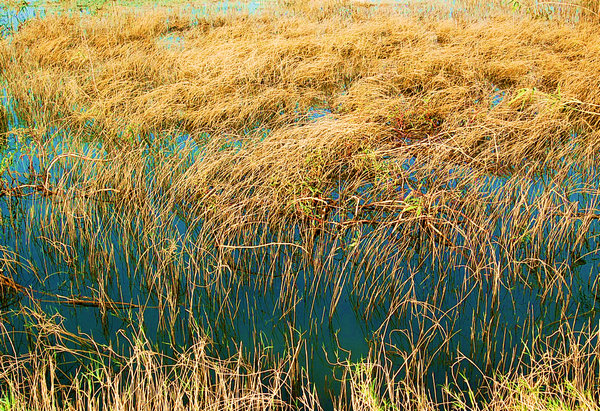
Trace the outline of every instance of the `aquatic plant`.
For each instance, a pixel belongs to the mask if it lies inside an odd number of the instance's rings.
[[[4,332],[7,348],[1,380],[7,397],[27,406],[141,407],[147,400],[160,407],[319,407],[327,397],[309,364],[321,355],[334,364],[329,390],[336,407],[425,409],[452,403],[467,407],[512,405],[521,394],[536,404],[572,404],[597,396],[595,347],[598,207],[599,45],[597,27],[587,20],[576,24],[505,14],[474,20],[335,1],[327,6],[291,2],[257,15],[234,14],[192,17],[179,10],[100,9],[97,15],[55,15],[29,21],[0,46],[0,78],[6,90],[6,162],[2,165],[2,253],[23,308],[2,314],[28,332]],[[105,336],[85,337],[46,312],[56,306],[92,308]],[[346,338],[361,337],[369,353],[348,352],[334,325],[352,315],[358,324]],[[581,345],[587,350],[570,369],[545,361],[549,352],[562,359]],[[177,36],[178,48],[164,46],[169,35]],[[105,393],[103,403],[94,403],[95,391]],[[536,381],[537,365],[549,379]],[[484,376],[477,387],[467,374]],[[61,368],[75,361],[81,372]],[[573,337],[587,327],[587,340]]]

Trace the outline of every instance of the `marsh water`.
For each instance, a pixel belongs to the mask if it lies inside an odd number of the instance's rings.
[[[551,256],[554,266],[569,266],[569,275],[558,279],[550,291],[542,285],[552,273],[539,264],[524,264],[519,277],[490,272],[489,278],[474,278],[464,257],[448,254],[449,266],[416,247],[410,255],[394,251],[395,229],[364,226],[341,236],[323,233],[305,243],[301,227],[290,227],[284,239],[259,222],[253,229],[254,239],[243,234],[227,243],[233,250],[224,254],[206,240],[205,222],[190,213],[185,202],[174,205],[165,215],[160,190],[146,202],[160,216],[151,229],[130,210],[120,206],[99,206],[94,199],[47,197],[38,194],[22,197],[5,196],[0,199],[3,271],[26,289],[8,298],[3,311],[3,324],[20,335],[4,350],[28,351],[32,335],[18,333],[32,328],[19,308],[28,307],[44,312],[72,333],[89,336],[97,343],[127,354],[132,339],[141,329],[157,350],[169,353],[190,344],[199,329],[212,343],[212,349],[220,356],[232,356],[241,349],[251,355],[282,356],[300,343],[306,347],[299,360],[324,398],[329,390],[339,391],[340,366],[334,363],[358,362],[381,345],[400,370],[416,347],[429,366],[425,377],[434,391],[460,372],[478,379],[478,374],[501,371],[526,351],[530,335],[551,341],[553,334],[566,323],[576,330],[600,320],[596,309],[598,292],[596,274],[600,264],[596,237],[600,226],[596,221],[589,227],[586,245],[575,254],[566,244],[563,253]],[[8,141],[3,154],[14,159],[10,166],[13,184],[28,184],[30,175],[43,174],[41,159],[37,157],[34,146],[13,136]],[[202,156],[202,147],[180,136],[161,149],[181,156],[183,168]],[[46,154],[45,165],[69,150],[68,135],[58,134],[51,139],[54,153]],[[50,182],[73,177],[68,164],[54,169]],[[532,199],[550,189],[543,180],[531,182],[530,195]],[[510,178],[490,177],[486,187],[491,193],[502,188]],[[102,156],[103,146],[91,143],[78,151],[88,156]],[[148,146],[146,187],[152,187],[154,162]],[[598,201],[589,196],[572,194],[582,210]],[[492,245],[482,260],[503,260],[502,251]],[[510,215],[500,220],[495,236],[502,236],[502,224],[510,224]],[[378,262],[373,250],[372,241],[387,259]],[[86,222],[78,224],[77,208],[86,212]],[[309,248],[311,263],[307,263],[301,248]],[[368,200],[367,186],[355,194]],[[522,239],[524,256],[532,242]],[[577,183],[578,171],[573,170],[570,181]],[[408,296],[396,307],[398,295]],[[587,174],[584,181],[600,181]],[[385,290],[375,296],[370,290]],[[19,128],[12,118],[11,129]],[[341,216],[331,215],[332,222]]]
[[[213,352],[224,357],[243,351],[250,355],[283,356],[301,344],[304,348],[298,360],[323,397],[339,390],[341,362],[357,363],[382,346],[399,371],[417,352],[426,365],[425,379],[434,392],[461,373],[476,378],[507,368],[528,352],[532,335],[551,346],[565,324],[576,330],[599,322],[597,273],[600,266],[597,240],[600,224],[596,218],[587,226],[585,244],[574,249],[566,242],[562,250],[545,251],[543,241],[537,240],[539,261],[526,258],[535,241],[525,235],[519,239],[524,261],[517,270],[519,275],[505,275],[505,270],[515,271],[513,262],[507,262],[499,242],[512,218],[508,211],[499,217],[490,244],[477,259],[495,263],[485,276],[474,276],[469,257],[448,250],[437,256],[420,247],[416,236],[412,251],[397,249],[395,227],[364,224],[344,232],[321,232],[307,237],[304,226],[289,225],[283,234],[258,220],[245,232],[226,239],[226,248],[210,236],[210,222],[193,213],[193,200],[172,201],[158,186],[155,171],[161,158],[177,158],[182,171],[201,160],[203,144],[182,133],[168,139],[149,136],[143,146],[146,172],[139,185],[147,192],[144,210],[130,210],[126,204],[99,203],[95,199],[78,196],[44,196],[34,191],[24,197],[6,196],[0,197],[0,235],[2,270],[24,289],[5,297],[2,322],[16,337],[3,350],[28,351],[36,335],[22,307],[40,310],[74,334],[90,336],[96,343],[126,354],[140,327],[156,349],[168,353],[191,344],[199,332],[210,340]],[[19,133],[22,126],[11,106],[10,98],[4,92],[3,103],[9,112],[8,135],[3,150],[11,186],[32,184],[32,176],[46,175],[48,163],[73,149],[68,131],[48,130],[45,139],[50,142],[43,150]],[[573,167],[567,179],[567,202],[585,210],[596,208],[599,198],[588,193],[600,190],[598,170]],[[74,159],[55,165],[48,182],[68,188],[81,184],[76,177],[81,163]],[[531,202],[557,188],[543,176],[521,183]],[[511,176],[491,176],[476,188],[491,195],[514,183]],[[104,158],[108,150],[91,138],[89,143],[78,143],[76,150],[82,156]],[[373,200],[368,186],[357,188],[353,194],[365,203]],[[569,274],[552,281],[546,277],[556,274],[544,265],[549,261]],[[315,108],[308,115],[317,122],[329,113]],[[540,222],[549,236],[554,228],[553,218]],[[242,141],[232,141],[228,149],[245,150]],[[332,224],[342,222],[343,216],[333,213],[328,218]],[[77,366],[64,364],[66,374]],[[333,190],[328,196],[335,198],[341,194]]]

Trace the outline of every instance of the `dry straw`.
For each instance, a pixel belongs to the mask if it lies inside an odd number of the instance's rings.
[[[585,375],[597,375],[595,328],[581,336],[564,325],[579,308],[577,264],[598,250],[590,233],[599,218],[597,162],[600,103],[600,37],[596,23],[583,18],[578,24],[499,8],[475,19],[469,3],[451,19],[439,14],[346,2],[284,2],[275,9],[256,15],[211,15],[193,20],[180,10],[104,10],[95,15],[61,15],[32,20],[0,46],[2,81],[23,125],[19,137],[33,146],[41,164],[26,170],[3,169],[2,195],[6,205],[27,213],[22,198],[39,198],[38,218],[30,218],[18,236],[69,266],[78,266],[78,255],[86,255],[85,270],[93,280],[94,302],[105,315],[121,303],[110,290],[121,275],[142,286],[151,296],[136,309],[160,308],[160,328],[172,334],[195,327],[180,320],[182,311],[214,310],[214,333],[236,325],[243,293],[274,294],[271,309],[282,322],[289,356],[276,366],[219,360],[202,356],[205,339],[169,360],[139,343],[119,375],[102,365],[94,388],[103,395],[98,403],[79,379],[60,386],[52,356],[40,349],[25,357],[6,357],[2,376],[20,408],[53,408],[66,396],[79,407],[102,408],[186,407],[277,408],[293,398],[314,409],[320,402],[300,375],[297,353],[306,348],[293,333],[299,300],[319,309],[310,314],[322,325],[335,316],[340,301],[348,295],[365,322],[376,321],[384,349],[403,359],[400,373],[384,353],[358,365],[344,364],[349,391],[334,400],[340,407],[429,409],[444,403],[474,408],[471,399],[449,389],[445,398],[433,398],[425,377],[438,357],[467,361],[454,342],[465,310],[472,310],[471,342],[487,344],[477,365],[488,380],[471,394],[491,407],[541,406],[555,400],[584,407],[599,391]],[[535,342],[532,361],[522,351],[495,358],[504,349],[500,308],[518,304],[517,287],[536,290],[540,306],[555,304],[559,325],[553,345],[536,344],[536,320],[528,318],[516,338]],[[78,339],[34,311],[42,332],[74,340],[43,349],[69,351]],[[394,328],[406,334],[410,350],[396,349],[384,338]],[[115,269],[123,261],[109,241],[122,238],[126,270]],[[66,131],[70,137],[58,147],[50,130]],[[38,388],[30,402],[24,397],[27,381]],[[586,289],[593,296],[599,284],[592,278]],[[198,294],[210,302],[208,309],[193,298]],[[13,269],[3,282],[15,281],[18,270]],[[493,374],[496,366],[507,371],[505,378]],[[88,354],[102,356],[90,341]],[[182,234],[174,227],[183,220],[187,229]],[[481,305],[471,306],[472,296],[480,297]]]

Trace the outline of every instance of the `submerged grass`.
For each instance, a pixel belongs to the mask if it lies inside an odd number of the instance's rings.
[[[597,257],[599,112],[600,40],[596,22],[583,18],[578,24],[504,12],[499,6],[492,17],[470,18],[468,8],[450,18],[353,2],[280,2],[277,9],[254,15],[226,14],[193,18],[178,10],[100,9],[96,15],[52,15],[29,21],[0,46],[0,79],[7,95],[0,125],[6,130],[1,186],[3,240],[0,285],[24,296],[31,341],[27,355],[9,347],[19,333],[5,331],[1,378],[6,399],[13,408],[252,408],[320,407],[324,400],[312,387],[300,364],[309,362],[315,348],[311,344],[321,325],[331,323],[346,298],[362,322],[373,325],[370,359],[333,360],[345,372],[331,402],[338,408],[373,409],[488,408],[593,409],[597,400],[597,275],[585,262]],[[50,298],[63,303],[96,306],[104,319],[125,307],[138,314],[158,309],[158,327],[175,343],[177,333],[195,336],[191,348],[166,355],[138,334],[123,352],[66,329],[45,317],[42,300]],[[287,349],[278,357],[262,341],[253,316],[265,307],[277,320]],[[26,273],[44,287],[55,275],[50,262],[72,274],[61,286],[23,291],[18,284]],[[245,353],[235,335],[247,321],[256,349]],[[136,301],[121,285],[120,277],[149,292],[146,300]],[[464,363],[473,364],[481,383],[460,375]],[[58,359],[83,364],[78,372],[61,371]],[[448,367],[442,381],[435,381],[434,370],[439,360]],[[240,354],[219,348],[232,338]],[[520,322],[509,331],[504,314]],[[225,361],[214,358],[224,352],[236,358]],[[214,347],[214,357],[204,353],[207,346]]]

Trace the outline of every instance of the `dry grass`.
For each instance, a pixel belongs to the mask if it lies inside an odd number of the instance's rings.
[[[37,339],[27,356],[18,355],[9,348],[3,352],[0,363],[0,377],[3,382],[3,395],[0,406],[12,410],[70,410],[77,409],[100,410],[164,409],[175,410],[266,410],[291,408],[284,396],[289,393],[293,375],[290,371],[298,353],[292,353],[272,367],[263,363],[264,355],[257,353],[254,364],[249,364],[240,355],[226,360],[211,357],[205,339],[198,340],[186,349],[168,356],[155,351],[143,335],[136,335],[130,342],[129,355],[124,357],[108,346],[96,343],[93,339],[72,334],[65,330],[57,316],[50,318],[34,311],[26,313],[36,330]],[[70,365],[69,370],[65,371],[65,356]],[[10,337],[10,333],[3,329],[3,337]],[[74,349],[74,344],[85,349]]]
[[[339,405],[367,409],[387,408],[383,402],[425,410],[452,400],[430,397],[427,376],[437,358],[471,359],[489,379],[486,392],[475,389],[477,400],[499,409],[519,404],[517,395],[544,392],[538,405],[547,401],[545,376],[553,379],[552,395],[572,383],[572,372],[597,376],[594,360],[556,372],[543,354],[559,348],[558,359],[570,354],[561,341],[571,334],[562,327],[573,315],[592,320],[598,284],[594,275],[584,286],[577,268],[581,260],[597,254],[595,231],[599,217],[598,150],[600,91],[600,35],[594,22],[566,23],[510,14],[474,20],[459,12],[453,20],[422,14],[400,15],[392,9],[344,2],[320,3],[283,2],[286,9],[254,15],[213,15],[194,20],[177,11],[101,10],[97,16],[53,16],[31,21],[0,46],[1,79],[22,126],[6,136],[31,148],[20,166],[3,167],[1,194],[6,208],[37,214],[24,221],[14,217],[15,237],[29,245],[19,258],[37,248],[66,267],[88,272],[92,282],[81,278],[70,292],[91,292],[103,315],[120,305],[113,284],[126,277],[153,296],[135,308],[151,309],[155,301],[162,315],[159,327],[172,335],[194,327],[181,313],[214,315],[213,329],[203,330],[217,341],[221,329],[235,329],[246,294],[274,295],[274,306],[268,307],[283,325],[287,351],[297,353],[302,345],[291,330],[302,315],[295,310],[301,300],[315,309],[309,314],[322,325],[335,316],[340,299],[349,298],[364,322],[375,322],[374,339],[382,338],[385,349],[402,359],[401,374],[382,360],[349,367],[350,392],[337,399]],[[306,391],[300,396],[287,378],[294,372],[275,367],[273,385],[259,383],[259,365],[241,373],[238,365],[201,358],[198,343],[190,369],[179,356],[173,360],[193,389],[201,391],[198,408],[220,404],[268,407],[293,395],[315,408],[320,401]],[[510,333],[511,339],[528,341],[541,324],[561,335],[526,363],[523,352],[504,354],[502,311],[517,306],[531,289],[542,318],[525,318],[522,328]],[[151,393],[160,392],[171,376],[154,353],[139,349],[123,373]],[[113,407],[130,387],[102,367],[103,406]],[[5,381],[13,381],[12,395],[19,396],[29,375],[17,376],[30,357],[7,363]],[[152,399],[158,407],[178,398],[197,398],[182,385]],[[460,353],[456,337],[470,333],[471,343],[485,346],[483,352]],[[598,396],[592,380],[573,382],[576,394]],[[88,405],[92,400],[77,381],[66,390]],[[56,402],[41,391],[32,404],[18,398],[26,406]],[[408,348],[393,346],[392,333],[404,335]],[[495,367],[506,371],[507,379],[493,377]],[[469,331],[460,321],[465,315],[472,319]],[[56,144],[56,129],[69,135]],[[30,197],[38,201],[38,209],[27,208]],[[314,120],[315,107],[326,115]],[[467,401],[457,393],[453,401]]]
[[[132,13],[108,14],[104,17],[52,17],[30,23],[17,34],[11,47],[5,47],[5,63],[11,54],[18,60],[5,67],[11,93],[20,104],[17,109],[24,121],[42,126],[81,126],[92,118],[105,135],[101,137],[115,136],[127,129],[134,133],[176,128],[196,131],[240,133],[259,124],[272,129],[295,126],[298,115],[314,105],[334,109],[334,117],[361,125],[373,123],[385,129],[381,141],[399,132],[386,123],[402,114],[418,118],[427,114],[438,117],[443,124],[431,134],[450,133],[463,146],[475,138],[466,133],[491,125],[491,133],[506,122],[508,132],[516,133],[512,141],[519,146],[561,126],[575,128],[593,116],[580,115],[585,111],[594,112],[596,74],[594,60],[597,54],[595,27],[582,25],[575,27],[541,21],[498,19],[469,24],[452,20],[423,22],[391,15],[375,15],[358,10],[352,19],[333,15],[324,20],[307,13],[289,17],[217,17],[199,21],[196,27],[179,15],[150,14],[139,17]],[[493,110],[489,110],[495,86],[508,93],[506,100]],[[161,38],[167,34],[182,39],[180,44],[170,44]],[[43,109],[24,103],[34,98]],[[535,88],[537,92],[521,95],[521,90]],[[460,126],[467,120],[473,127]],[[527,121],[536,123],[531,131]]]
[[[531,343],[530,362],[526,361],[515,363],[512,371],[506,375],[501,373],[485,377],[477,389],[487,391],[487,402],[476,402],[476,389],[470,385],[473,381],[462,380],[465,385],[464,391],[457,391],[455,387],[445,386],[442,398],[435,400],[428,396],[421,386],[410,383],[394,374],[391,362],[384,357],[375,358],[352,365],[346,364],[346,377],[349,382],[350,390],[349,394],[351,410],[393,410],[397,409],[418,410],[450,409],[457,410],[534,410],[538,411],[557,410],[599,410],[597,376],[587,371],[598,369],[598,354],[597,328],[575,333],[567,327],[562,329],[561,343],[550,348],[543,341],[534,339]]]
[[[274,362],[264,353],[255,353],[254,363],[250,364],[239,354],[226,360],[211,357],[206,340],[200,339],[185,349],[168,356],[154,350],[143,335],[137,335],[130,341],[129,354],[125,356],[85,336],[72,334],[64,329],[58,316],[48,317],[34,310],[24,314],[29,317],[38,337],[30,352],[24,356],[11,352],[14,347],[5,347],[0,364],[0,376],[5,385],[0,405],[11,410],[102,409],[129,410],[134,409],[211,410],[236,409],[244,410],[323,409],[306,374],[297,372],[299,348]],[[562,335],[559,344],[548,347],[545,341],[533,339],[528,359],[523,357],[508,374],[500,373],[485,377],[478,389],[487,391],[486,402],[473,402],[477,395],[467,380],[464,392],[445,384],[441,399],[432,398],[424,386],[402,375],[383,352],[358,362],[337,364],[343,369],[343,391],[333,398],[334,409],[351,409],[359,411],[452,409],[457,410],[598,410],[598,386],[596,377],[587,371],[599,368],[597,327],[575,332],[567,326],[561,329]],[[71,369],[66,373],[61,363],[67,357]],[[2,336],[9,335],[4,327]],[[295,402],[290,404],[290,394]],[[81,348],[73,349],[74,344]]]

